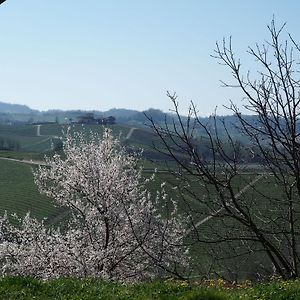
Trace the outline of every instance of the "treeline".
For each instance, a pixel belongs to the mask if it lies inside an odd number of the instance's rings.
[[[8,137],[2,136],[0,136],[0,150],[5,150],[16,151],[20,149],[20,145],[19,141]]]

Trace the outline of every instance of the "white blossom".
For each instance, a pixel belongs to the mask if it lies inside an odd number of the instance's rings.
[[[168,218],[162,218],[160,209],[169,198],[163,189],[156,193],[155,199],[151,199],[151,195],[146,186],[147,182],[142,178],[141,168],[137,167],[137,156],[128,154],[121,146],[119,140],[114,138],[110,130],[105,130],[102,138],[92,132],[88,138],[81,133],[72,134],[67,130],[64,146],[64,157],[56,154],[51,158],[46,158],[47,166],[41,166],[33,175],[40,192],[54,199],[56,205],[68,207],[73,214],[64,230],[49,228],[28,214],[22,219],[16,219],[20,226],[15,226],[10,223],[6,214],[0,220],[0,258],[2,262],[2,274],[31,276],[46,279],[64,276],[87,277],[99,277],[112,280],[140,280],[168,272],[175,273],[175,266],[187,264],[188,258],[185,247],[180,246],[185,233],[184,227],[176,218],[176,206],[173,202],[173,211],[169,212]]]

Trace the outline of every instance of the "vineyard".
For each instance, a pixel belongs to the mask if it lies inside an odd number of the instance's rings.
[[[51,199],[39,193],[34,182],[31,168],[37,167],[28,163],[30,160],[37,161],[43,161],[45,155],[51,156],[53,153],[52,148],[53,142],[63,135],[63,131],[67,130],[67,126],[54,124],[41,125],[38,131],[36,125],[0,126],[0,136],[7,137],[18,142],[20,146],[19,151],[8,151],[6,150],[0,151],[0,182],[0,213],[3,214],[6,210],[8,214],[15,213],[21,216],[25,215],[29,210],[34,217],[40,219],[45,218],[49,218],[48,223],[59,221],[58,216],[64,212],[62,209],[55,208]],[[129,144],[130,146],[140,150],[144,144],[149,143],[150,132],[146,130],[140,129],[134,129],[130,135],[129,134],[131,127],[125,126],[113,125],[112,129],[115,136],[122,139],[128,148]],[[75,125],[70,127],[72,131],[83,131],[88,135],[92,131],[102,134],[104,127],[100,126],[88,125],[84,126],[80,125]],[[156,165],[145,160],[145,164],[153,170]],[[7,160],[5,158],[20,160],[20,162]]]
[[[40,195],[34,182],[30,165],[10,161],[0,160],[0,213],[3,214],[6,210],[8,214],[15,213],[20,216],[24,216],[27,211],[31,211],[31,215],[41,220],[41,219],[54,216],[60,213],[61,209],[55,208],[50,199],[43,195]]]
[[[22,151],[1,151],[0,155],[4,159],[0,159],[0,213],[8,212],[8,214],[15,213],[23,217],[29,210],[31,215],[39,219],[46,218],[46,224],[57,225],[68,216],[68,210],[61,208],[56,208],[51,199],[39,193],[33,180],[32,169],[37,166],[29,164],[30,159],[42,161],[45,154],[52,156],[52,151],[48,147],[52,139],[62,135],[63,126],[52,124],[41,126],[39,132],[40,136],[36,136],[37,132],[36,126],[5,127],[2,132],[20,141]],[[155,180],[150,182],[147,187],[154,197],[164,181],[164,188],[169,196],[178,203],[180,214],[184,217],[191,213],[194,220],[194,225],[203,237],[221,234],[225,235],[229,227],[233,231],[240,226],[234,222],[226,222],[226,231],[224,227],[223,216],[220,212],[220,219],[214,217],[214,220],[206,219],[207,213],[207,207],[202,201],[206,194],[207,201],[213,202],[217,195],[213,187],[205,185],[201,180],[193,177],[188,178],[188,183],[177,179],[170,172],[162,162],[162,160],[153,162],[146,157],[140,164],[144,167],[143,176],[148,179],[153,173],[154,169],[157,168]],[[264,197],[267,193],[271,198],[281,198],[281,187],[275,185],[275,179],[267,174],[263,176],[257,174],[262,171],[250,168],[238,177],[235,178],[235,194],[241,193],[240,197],[253,207],[257,207],[257,211],[270,215],[268,204]],[[149,130],[118,126],[113,126],[114,136],[120,136],[125,146],[137,149],[142,148],[151,151],[151,144],[153,140],[153,134]],[[190,248],[190,252],[193,259],[192,265],[194,270],[192,275],[196,276],[213,263],[209,254],[209,245],[203,244],[199,248],[199,244],[195,243]],[[264,255],[251,254],[249,258],[242,263],[236,264],[236,260],[232,259],[232,269],[240,267],[252,261],[259,262],[265,259]],[[73,131],[83,130],[87,135],[91,130],[103,133],[103,126],[74,126]],[[231,249],[235,244],[222,245],[222,253],[230,253]],[[197,239],[192,229],[187,237],[188,242]],[[254,189],[244,189],[248,184],[256,179]],[[20,159],[20,162],[5,160],[5,157]],[[49,139],[44,143],[39,141],[39,139]],[[177,170],[174,165],[173,171]],[[214,210],[218,211],[217,205]]]

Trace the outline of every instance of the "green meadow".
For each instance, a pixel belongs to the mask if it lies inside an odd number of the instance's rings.
[[[49,299],[65,300],[69,299],[76,300],[91,300],[95,299],[116,300],[116,299],[123,300],[170,300],[174,299],[189,300],[236,300],[240,299],[249,300],[296,300],[300,299],[300,284],[299,280],[291,281],[281,281],[275,280],[268,283],[252,284],[251,282],[231,283],[221,280],[207,280],[200,282],[174,281],[158,281],[134,284],[130,284],[112,283],[105,281],[94,279],[87,279],[81,280],[77,279],[65,278],[43,282],[32,278],[8,277],[0,279],[0,298],[8,300],[18,299],[27,300],[35,299],[40,300],[51,300]]]
[[[33,217],[40,219],[45,218],[47,224],[56,226],[67,217],[67,209],[55,207],[52,200],[38,192],[33,180],[32,169],[37,166],[29,164],[26,160],[43,160],[45,155],[51,156],[53,152],[48,147],[52,139],[62,135],[63,125],[41,125],[40,132],[41,136],[36,136],[36,126],[5,127],[1,132],[19,140],[21,147],[19,151],[0,151],[0,215],[7,211],[8,214],[15,213],[20,216],[24,216],[29,211]],[[170,299],[174,297],[184,299],[241,299],[259,299],[255,297],[261,293],[261,288],[257,287],[255,291],[251,288],[247,288],[247,293],[243,293],[239,288],[229,292],[225,289],[220,290],[213,288],[191,285],[187,288],[177,284],[156,283],[155,288],[158,292],[152,295],[154,285],[126,286],[111,285],[110,287],[118,293],[116,297],[108,293],[108,283],[89,281],[83,284],[93,291],[89,298],[73,298],[72,289],[81,285],[80,281],[64,280],[45,284],[31,279],[14,279],[8,279],[1,283],[12,285],[8,290],[12,289],[17,286],[28,296],[19,299],[29,299],[37,292],[37,299],[52,299],[55,288],[62,289],[55,299],[134,299],[136,293],[145,297],[135,299]],[[207,208],[200,202],[206,194],[212,201],[217,195],[213,187],[205,186],[200,179],[190,178],[189,185],[185,187],[183,182],[175,178],[169,171],[162,159],[153,161],[144,157],[141,163],[144,167],[143,175],[147,179],[157,167],[155,179],[148,187],[153,196],[160,189],[162,182],[166,183],[164,187],[168,195],[178,203],[179,213],[184,216],[187,209],[191,212],[196,222],[203,219]],[[242,193],[242,198],[250,201],[260,209],[267,213],[269,208],[264,200],[264,194],[280,198],[281,188],[275,184],[275,178],[267,175],[255,183],[255,190],[250,189]],[[137,149],[142,148],[151,151],[152,135],[147,129],[132,129],[128,126],[111,126],[116,136],[121,136],[125,146]],[[206,245],[195,243],[190,246],[192,277],[197,278],[202,274],[208,271],[208,266],[212,263],[211,257],[207,254],[210,248]],[[255,170],[249,170],[235,179],[234,185],[236,194],[240,191],[258,176]],[[197,229],[204,235],[220,233],[224,230],[222,222],[208,220]],[[254,261],[258,262],[266,258],[262,255],[254,254],[245,261],[237,263],[239,259],[230,261],[232,268],[245,266]],[[100,133],[104,131],[102,126],[83,126],[76,125],[73,130],[82,130],[88,134],[92,130]],[[280,288],[276,285],[266,285],[262,288],[267,291],[267,296]],[[187,237],[187,241],[192,241],[195,237],[191,232]],[[223,245],[222,252],[227,253],[231,249]],[[105,298],[97,298],[100,290],[104,293]],[[50,138],[47,143],[39,143],[40,139]],[[5,160],[5,158],[12,158],[20,161]],[[215,270],[221,276],[222,270]],[[84,288],[81,292],[89,295]],[[291,284],[293,292],[296,286]],[[233,228],[237,224],[229,224]],[[260,299],[276,299],[276,298],[264,298]],[[131,130],[131,136],[127,136]],[[182,187],[177,189],[173,186]],[[20,284],[25,286],[21,289]],[[174,171],[175,166],[171,165]],[[6,299],[10,299],[8,294]]]
[[[8,214],[15,213],[20,216],[24,216],[30,210],[31,215],[41,220],[42,219],[48,217],[50,219],[61,213],[62,209],[57,208],[53,205],[52,200],[45,196],[40,194],[33,180],[31,165],[12,161],[0,160],[0,214],[3,214],[6,210]]]

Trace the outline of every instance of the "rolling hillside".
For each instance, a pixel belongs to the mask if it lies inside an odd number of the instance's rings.
[[[9,213],[16,213],[22,216],[29,210],[34,217],[41,219],[49,217],[49,223],[59,221],[59,216],[64,213],[64,210],[55,208],[51,199],[39,194],[38,190],[34,183],[31,168],[36,166],[30,164],[2,159],[0,159],[0,214],[3,214],[5,210]],[[16,151],[0,151],[0,158],[12,158],[26,162],[31,160],[38,161],[42,161],[45,155],[52,155],[52,144],[63,136],[62,131],[66,129],[64,125],[51,124],[41,125],[39,129],[37,125],[16,125],[14,126],[0,125],[0,136],[9,138],[18,142],[20,148]],[[120,137],[126,147],[134,148],[138,151],[142,148],[150,148],[151,140],[153,137],[149,130],[134,128],[127,126],[115,125],[111,127],[115,135]],[[83,131],[87,133],[91,131],[102,133],[104,127],[92,125],[87,126],[75,125],[73,130],[78,131]]]
[[[33,181],[32,171],[30,165],[11,161],[0,160],[0,213],[2,216],[6,210],[8,214],[15,213],[23,217],[29,210],[31,215],[41,220],[42,219],[48,217],[51,224],[51,218],[54,218],[62,212],[62,208],[57,208],[53,205],[52,200],[45,196],[39,194],[36,186]]]

